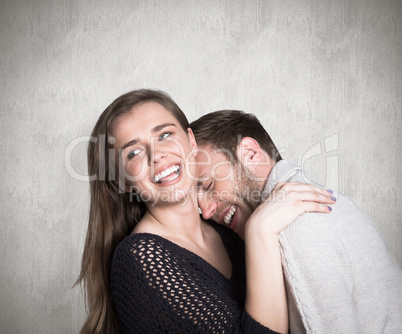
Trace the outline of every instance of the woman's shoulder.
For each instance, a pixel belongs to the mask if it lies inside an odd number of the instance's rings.
[[[121,255],[126,254],[130,254],[131,256],[136,258],[145,256],[149,253],[156,253],[160,250],[165,249],[171,247],[170,242],[166,239],[158,235],[150,233],[135,233],[125,237],[117,246],[115,252],[115,257]]]
[[[193,253],[171,241],[159,235],[151,233],[141,232],[132,234],[124,238],[117,246],[113,258],[113,265],[118,262],[122,263],[126,266],[129,265],[144,269],[143,267],[151,263],[160,266],[166,266],[168,263],[177,265],[178,262],[185,262],[194,256]]]
[[[175,256],[169,241],[157,235],[146,233],[135,233],[124,238],[118,245],[115,250],[113,257],[111,269],[111,276],[113,281],[120,281],[122,276],[138,277],[137,279],[145,274],[147,275],[156,268],[164,268],[168,264],[170,259]]]

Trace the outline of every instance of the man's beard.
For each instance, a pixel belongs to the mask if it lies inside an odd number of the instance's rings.
[[[249,208],[252,213],[262,201],[262,188],[261,184],[257,181],[256,177],[249,171],[245,172],[245,167],[239,161],[236,165],[236,169],[238,172],[236,181],[233,189],[235,197],[235,201],[242,203]]]

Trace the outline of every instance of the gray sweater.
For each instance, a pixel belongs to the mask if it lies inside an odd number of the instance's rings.
[[[333,212],[329,214],[319,213],[306,213],[285,229],[280,236],[282,259],[289,301],[290,329],[292,334],[305,333],[402,333],[402,271],[390,253],[383,239],[373,224],[347,196],[336,192],[337,202],[332,206]],[[314,184],[303,175],[301,168],[286,161],[281,160],[275,165],[267,181],[265,191],[269,193],[278,182],[300,182]]]

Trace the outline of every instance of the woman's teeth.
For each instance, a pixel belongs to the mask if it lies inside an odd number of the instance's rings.
[[[225,215],[223,220],[226,225],[230,225],[232,221],[234,215],[236,211],[236,206],[234,205],[232,205],[228,213]]]
[[[172,178],[168,180],[162,181],[160,181],[161,179],[166,177],[174,173],[180,169],[180,167],[179,165],[175,165],[170,167],[158,174],[154,176],[154,177],[153,181],[156,183],[161,183],[173,180],[179,176],[179,173],[178,173]]]

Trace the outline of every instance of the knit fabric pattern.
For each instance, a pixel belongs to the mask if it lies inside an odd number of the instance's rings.
[[[248,316],[243,309],[245,294],[245,278],[244,243],[230,230],[225,227],[214,224],[215,229],[219,232],[232,263],[232,277],[228,279],[206,261],[197,255],[157,235],[145,233],[134,234],[127,237],[119,244],[115,252],[111,272],[111,286],[115,307],[123,333],[275,333],[261,325]]]
[[[401,333],[402,325],[402,272],[373,223],[348,197],[335,191],[336,204],[332,205],[333,210],[330,214],[318,213],[306,213],[281,232],[280,237],[282,261],[286,284],[289,310],[290,330],[292,334],[307,333],[345,334],[356,333],[376,334],[383,333]],[[303,173],[301,168],[283,160],[276,163],[269,176],[265,190],[268,194],[278,182],[300,182],[312,184]]]

